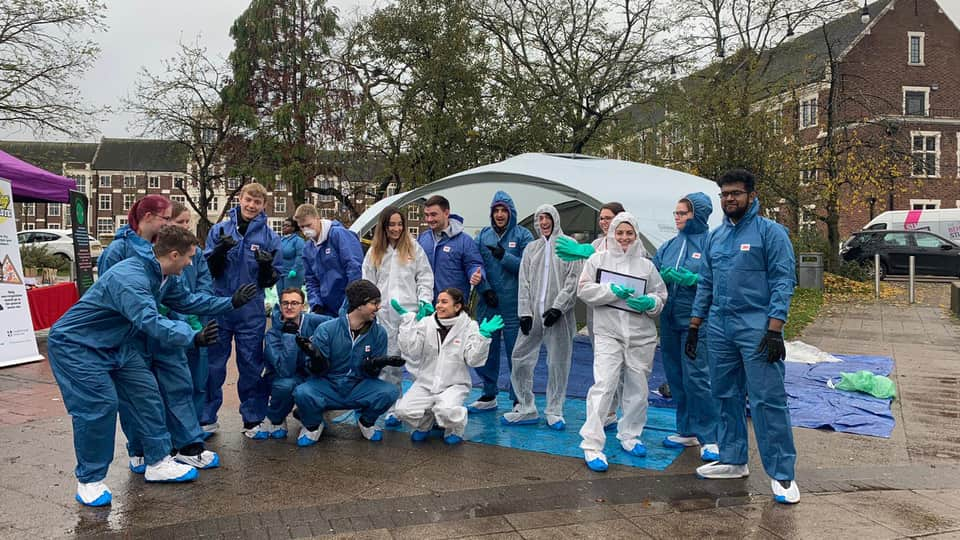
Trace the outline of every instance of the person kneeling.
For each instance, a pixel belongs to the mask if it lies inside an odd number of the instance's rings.
[[[360,432],[364,438],[373,441],[382,440],[382,430],[375,425],[376,420],[398,399],[399,393],[395,386],[378,378],[382,368],[388,366],[403,366],[403,358],[386,356],[387,334],[375,319],[380,306],[381,295],[379,289],[370,281],[361,279],[350,283],[346,288],[346,312],[320,325],[310,339],[298,336],[295,341],[308,358],[307,366],[312,375],[294,389],[293,394],[302,426],[297,443],[301,446],[309,446],[317,442],[323,430],[323,413],[328,410],[358,410]]]
[[[435,421],[444,431],[444,442],[448,444],[462,443],[468,412],[463,403],[471,390],[471,377],[468,367],[479,367],[485,365],[493,333],[503,328],[502,318],[498,315],[478,325],[465,310],[464,295],[458,288],[447,288],[439,293],[433,316],[418,321],[415,313],[410,313],[394,300],[390,305],[403,316],[398,339],[401,353],[408,358],[407,369],[416,380],[397,405],[395,415],[413,428],[412,441],[425,441]]]
[[[298,288],[287,288],[281,292],[279,304],[273,315],[271,329],[266,333],[264,355],[268,368],[273,374],[271,390],[266,416],[268,421],[265,431],[269,438],[282,439],[287,435],[286,418],[293,408],[294,403],[293,394],[295,388],[309,377],[308,363],[309,357],[297,344],[297,338],[308,338],[313,335],[318,326],[332,319],[328,316],[311,313],[304,313],[303,309],[305,298],[303,291]]]

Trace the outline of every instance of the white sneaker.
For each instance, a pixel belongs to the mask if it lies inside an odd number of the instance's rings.
[[[270,420],[264,420],[265,428],[270,438],[275,439],[285,439],[288,433],[287,425],[285,420],[279,424],[275,424]]]
[[[197,469],[191,466],[179,463],[169,456],[165,456],[163,459],[153,464],[147,465],[145,473],[145,480],[148,482],[185,482],[195,480],[198,476]]]
[[[498,408],[498,403],[496,397],[494,399],[487,401],[476,400],[467,406],[468,412],[476,413],[491,412],[495,412]]]
[[[174,456],[174,460],[180,463],[194,467],[199,470],[216,468],[220,466],[220,459],[218,453],[208,450],[203,450],[200,454],[194,455],[184,455],[178,452]]]
[[[699,477],[707,479],[731,479],[744,478],[749,476],[749,470],[746,464],[740,465],[724,464],[717,461],[700,466],[696,469],[696,473]]]
[[[301,447],[307,447],[313,445],[319,440],[324,428],[324,424],[321,423],[316,430],[311,431],[302,426],[297,439],[297,445]]]
[[[358,426],[362,435],[364,438],[373,442],[382,441],[382,430],[375,425],[369,427],[365,427],[362,423],[358,421]]]
[[[678,434],[674,434],[666,437],[663,441],[663,446],[670,448],[676,448],[696,446],[699,445],[699,440],[694,436],[682,436]]]
[[[262,422],[251,428],[245,428],[243,431],[244,435],[249,438],[255,440],[261,440],[268,439],[270,435],[265,422]]]
[[[145,460],[143,456],[131,456],[129,459],[129,467],[132,472],[138,474],[144,474],[146,469]]]
[[[710,462],[719,461],[720,458],[719,453],[719,448],[717,444],[706,444],[701,447],[700,454],[702,460],[706,462]]]
[[[789,488],[785,488],[776,480],[771,480],[771,485],[773,492],[775,501],[784,504],[795,504],[799,502],[800,498],[800,494],[798,486],[795,481],[789,481]]]
[[[103,481],[86,483],[78,483],[75,499],[82,504],[96,507],[111,504],[112,500],[112,493]]]

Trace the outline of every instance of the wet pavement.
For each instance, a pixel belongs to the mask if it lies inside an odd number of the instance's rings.
[[[581,460],[472,443],[450,448],[436,440],[412,444],[406,434],[387,432],[383,443],[363,441],[354,425],[332,425],[313,448],[297,449],[293,433],[284,441],[249,441],[241,434],[234,386],[226,387],[221,431],[208,444],[222,455],[223,468],[202,472],[199,481],[186,485],[149,485],[126,469],[121,434],[107,483],[114,492],[114,505],[105,509],[82,508],[75,502],[71,427],[46,362],[0,370],[0,514],[0,538],[117,537],[144,538],[271,538],[330,537],[359,538],[663,538],[696,537],[814,538],[831,536],[960,538],[960,323],[941,307],[950,300],[946,284],[928,284],[917,291],[922,304],[857,302],[829,306],[800,339],[833,353],[893,355],[900,399],[892,403],[896,426],[889,439],[796,428],[794,432],[799,455],[797,476],[803,497],[800,505],[785,507],[771,502],[769,483],[751,441],[751,476],[745,480],[698,481],[691,472],[701,461],[690,449],[663,472],[613,465],[605,475],[589,471]]]

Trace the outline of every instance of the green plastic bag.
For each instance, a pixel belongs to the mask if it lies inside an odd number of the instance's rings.
[[[835,387],[842,390],[864,392],[878,398],[895,398],[896,394],[895,385],[892,380],[885,376],[878,375],[866,370],[862,370],[854,373],[841,373],[841,381]]]

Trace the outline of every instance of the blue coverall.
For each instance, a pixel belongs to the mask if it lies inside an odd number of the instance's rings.
[[[322,306],[324,315],[336,316],[339,312],[345,296],[344,292],[347,284],[362,278],[362,263],[364,255],[359,239],[355,233],[343,227],[339,220],[328,221],[330,228],[322,242],[318,244],[314,241],[307,242],[303,250],[303,259],[308,301],[312,308],[318,305]]]
[[[418,236],[418,241],[426,254],[434,274],[434,301],[441,290],[452,287],[459,289],[465,297],[469,297],[471,288],[470,278],[478,269],[483,271],[483,260],[477,248],[476,242],[463,232],[462,218],[451,214],[447,229],[441,234],[441,238],[437,241],[432,230],[426,231]]]
[[[276,284],[276,289],[278,297],[286,288],[302,288],[305,282],[304,265],[302,256],[305,245],[305,240],[298,234],[290,234],[281,238],[282,267],[280,271],[280,276]],[[293,277],[289,277],[289,274],[292,269],[297,274]]]
[[[264,344],[264,358],[269,371],[273,373],[271,391],[266,416],[275,425],[281,424],[294,407],[293,390],[308,378],[306,355],[296,344],[296,336],[311,337],[319,325],[331,319],[327,316],[309,313],[304,313],[300,317],[298,334],[282,333],[283,319],[278,307],[273,312],[271,329],[266,333]]]
[[[756,439],[765,471],[774,480],[793,480],[796,457],[784,380],[784,362],[767,362],[767,352],[757,352],[758,347],[767,332],[769,318],[786,321],[795,283],[795,256],[787,231],[783,226],[758,215],[760,203],[755,199],[745,215],[735,224],[725,217],[722,225],[709,233],[705,251],[706,265],[702,268],[691,316],[709,320],[707,339],[713,395],[720,400],[721,412],[718,434],[721,464],[743,465],[748,462],[748,441],[746,415],[746,402],[748,394]]]

